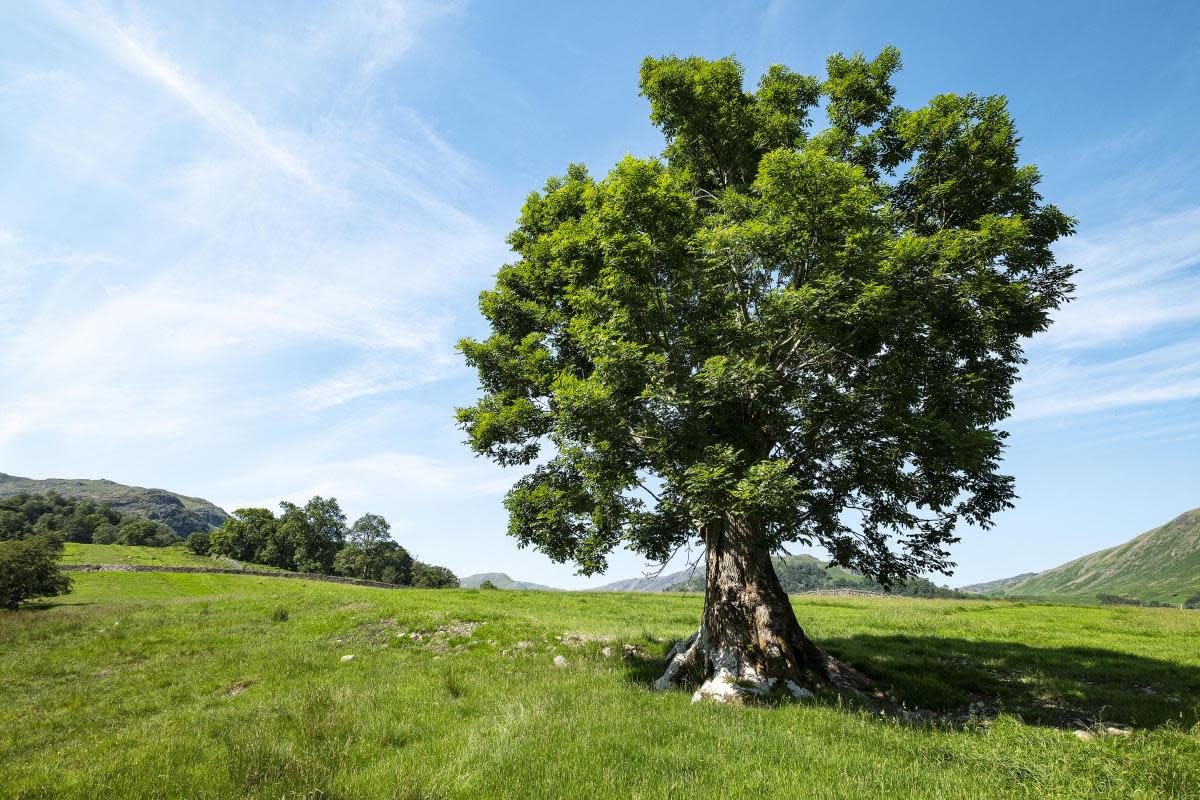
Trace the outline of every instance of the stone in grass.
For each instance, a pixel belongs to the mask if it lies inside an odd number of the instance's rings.
[[[568,661],[564,656],[560,655],[556,655],[553,660],[554,665],[559,668],[564,668],[568,666]]]
[[[1092,732],[1087,730],[1077,730],[1073,732],[1076,738],[1084,741],[1094,739],[1096,735]]]
[[[349,662],[355,660],[355,655],[351,654],[341,656],[340,661],[343,662]]]

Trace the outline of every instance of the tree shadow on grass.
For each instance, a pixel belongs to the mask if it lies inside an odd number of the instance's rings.
[[[1018,716],[1028,724],[1075,729],[1100,723],[1151,729],[1172,722],[1189,728],[1200,719],[1200,668],[1094,647],[1035,647],[1012,641],[981,641],[938,637],[862,634],[820,642],[829,652],[865,673],[900,703],[936,712],[952,720],[993,716],[1001,712]]]
[[[1018,717],[1028,724],[1066,729],[1088,728],[1099,724],[1144,729],[1174,723],[1186,729],[1200,722],[1200,668],[1099,648],[1077,647],[1041,648],[1010,641],[976,641],[952,638],[893,635],[859,635],[818,641],[827,651],[866,674],[896,701],[910,709],[932,712],[921,717],[953,724],[970,724],[1004,713]],[[664,654],[647,654],[626,659],[626,675],[631,682],[649,686],[663,673]]]

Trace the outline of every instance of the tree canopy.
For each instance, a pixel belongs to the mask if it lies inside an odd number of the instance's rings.
[[[527,198],[508,241],[515,255],[479,300],[491,335],[459,342],[466,361],[478,371],[483,396],[457,414],[472,449],[503,464],[531,467],[506,496],[510,535],[590,574],[606,569],[606,554],[623,545],[654,560],[667,560],[717,518],[748,520],[762,548],[776,552],[792,542],[823,547],[835,562],[887,586],[919,572],[947,571],[959,521],[986,527],[1014,498],[1014,482],[999,467],[1025,338],[1044,330],[1072,290],[1073,267],[1058,264],[1050,247],[1073,229],[1073,220],[1038,194],[1039,170],[1019,162],[1017,132],[1003,97],[944,94],[913,110],[895,103],[899,51],[889,47],[876,57],[832,55],[823,80],[774,65],[750,92],[735,59],[647,58],[641,65],[641,90],[667,143],[662,157],[625,157],[601,179],[577,163]],[[813,132],[814,113],[823,106],[829,126]]]
[[[418,562],[391,536],[390,525],[383,516],[367,513],[347,527],[345,515],[336,499],[315,496],[302,507],[286,501],[280,503],[280,516],[265,508],[239,508],[220,528],[193,543],[198,534],[189,537],[188,544],[199,552],[295,571],[344,576],[406,586],[437,588],[459,585],[451,570]]]
[[[52,534],[62,540],[79,543],[116,544],[151,546],[165,546],[182,541],[166,524],[145,519],[135,514],[119,512],[106,505],[98,505],[88,500],[68,498],[53,492],[42,494],[22,493],[0,500],[0,540],[20,539],[35,534]]]

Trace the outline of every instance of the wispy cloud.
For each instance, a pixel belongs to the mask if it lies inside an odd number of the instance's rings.
[[[4,226],[1,307],[0,366],[6,385],[0,396],[0,449],[26,453],[39,441],[89,441],[96,447],[138,447],[140,441],[203,450],[212,446],[213,430],[270,448],[273,435],[301,448],[315,416],[327,422],[358,401],[392,395],[442,379],[452,371],[453,318],[462,305],[451,301],[464,277],[499,261],[499,237],[459,204],[482,180],[470,159],[436,131],[410,103],[368,112],[373,79],[401,59],[424,24],[454,9],[395,2],[338,5],[306,22],[311,31],[338,29],[339,37],[252,51],[239,60],[237,77],[208,74],[214,63],[194,56],[211,42],[174,32],[170,38],[134,6],[46,2],[47,37],[58,37],[66,57],[0,83],[0,102],[20,109],[0,125],[25,150],[27,171],[39,169],[53,180],[24,180],[22,202],[49,212]],[[299,111],[292,96],[275,103],[270,85],[285,66],[301,74],[341,72],[364,97],[346,105],[343,88],[313,89]],[[76,208],[76,219],[56,221],[55,208]],[[325,462],[345,461],[334,451]]]
[[[1080,268],[1077,298],[1059,313],[1050,331],[1037,339],[1016,394],[1016,420],[1061,417],[1190,401],[1200,398],[1200,348],[1195,337],[1200,330],[1200,209],[1191,208],[1083,234],[1062,246],[1059,260],[1073,262]]]
[[[74,6],[53,0],[48,0],[45,7],[74,34],[100,48],[123,66],[138,76],[155,83],[192,109],[211,128],[246,150],[276,166],[280,170],[313,186],[316,179],[298,154],[285,143],[282,132],[268,130],[246,109],[210,90],[202,83],[184,72],[156,43],[153,33],[132,22],[121,22],[98,4]]]

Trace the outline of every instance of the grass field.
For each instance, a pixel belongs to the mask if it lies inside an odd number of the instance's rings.
[[[209,567],[222,566],[215,563],[213,559],[193,554],[182,546],[160,547],[145,547],[108,544],[84,544],[68,542],[65,547],[62,563],[70,565],[79,564],[122,564],[168,566],[190,566]]]
[[[400,591],[248,576],[135,573],[76,573],[76,592],[43,607],[0,615],[0,796],[16,798],[490,798],[1009,798],[1200,798],[1200,613],[1166,609],[1036,606],[1005,602],[821,597],[796,600],[801,621],[818,642],[866,671],[908,703],[961,712],[982,701],[978,719],[911,726],[826,702],[770,708],[734,708],[692,703],[686,691],[656,693],[647,689],[671,640],[689,633],[699,617],[700,599],[694,596],[460,590]],[[1134,727],[1132,735],[1077,739],[1078,718]]]
[[[226,569],[237,564],[231,560],[211,558],[194,554],[181,545],[175,545],[168,547],[86,544],[67,542],[62,560],[65,565],[92,564],[112,564],[158,566],[181,566]],[[250,570],[272,572],[284,572],[279,568],[245,561],[242,566]]]

